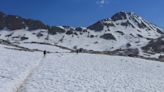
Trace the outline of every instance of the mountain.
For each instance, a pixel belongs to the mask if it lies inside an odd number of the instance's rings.
[[[55,33],[59,31],[59,32],[64,30],[59,27],[55,26],[49,26],[38,20],[30,19],[26,19],[16,15],[8,15],[2,12],[0,12],[0,30],[9,30],[11,31],[20,29],[24,29],[30,31],[40,29],[45,29],[49,31],[50,33],[54,34],[54,31],[56,31]]]
[[[14,15],[8,15],[4,14],[6,13],[0,12],[0,28],[1,30],[4,29],[12,30],[21,29],[35,30],[38,29],[46,29],[46,25],[42,23],[42,22],[37,20],[27,19]]]
[[[114,15],[110,18],[107,18],[99,21],[85,28],[86,27],[76,27],[78,28],[66,26],[50,26],[46,25],[40,21],[36,20],[22,18],[17,16],[9,15],[3,14],[5,13],[0,13],[0,29],[1,27],[0,35],[0,39],[6,40],[17,44],[21,46],[25,46],[27,45],[23,45],[28,43],[35,44],[45,44],[58,46],[66,48],[72,50],[70,51],[74,51],[77,49],[81,49],[83,52],[88,53],[97,53],[114,55],[118,55],[136,57],[144,58],[149,59],[158,59],[159,61],[159,57],[163,56],[162,52],[164,52],[163,46],[164,48],[163,39],[163,29],[151,23],[134,13],[130,12],[119,12]],[[160,46],[160,48],[157,47]]]

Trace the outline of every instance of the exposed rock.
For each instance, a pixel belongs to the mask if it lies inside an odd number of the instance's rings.
[[[78,36],[79,35],[75,32],[74,31],[74,35]]]
[[[65,33],[68,35],[74,34],[73,33],[73,31],[71,30],[69,30]]]
[[[164,37],[159,38],[154,40],[154,39],[149,42],[146,46],[142,47],[142,49],[146,52],[156,52],[157,53],[164,52]]]
[[[105,34],[99,37],[107,40],[116,40],[116,39],[112,34],[108,33]]]
[[[124,12],[120,12],[111,17],[112,20],[115,21],[120,20],[127,19],[126,13]]]
[[[28,28],[28,30],[32,30],[41,29],[47,29],[47,26],[40,21],[36,20],[28,19],[29,20],[25,20],[25,23]]]
[[[5,17],[6,15],[4,13],[0,12],[0,30],[2,30],[5,26]]]
[[[164,34],[164,32],[161,30],[157,28],[158,29],[156,29],[158,33],[163,34]]]
[[[21,37],[21,41],[27,40],[29,38],[27,37]]]
[[[115,31],[118,33],[122,35],[123,35],[125,34],[121,31]]]
[[[90,35],[90,38],[94,38],[95,36],[94,35]]]
[[[164,62],[164,56],[162,55],[160,55],[158,59],[159,59],[159,60]]]
[[[128,48],[132,45],[129,43],[127,43],[126,46]]]
[[[112,27],[116,26],[112,23],[114,22],[109,22],[111,23],[104,23],[105,26],[109,27],[113,26]]]
[[[104,27],[103,23],[101,23],[100,21],[96,23],[86,28],[96,31],[102,31]]]
[[[12,33],[9,34],[4,36],[6,37],[10,37],[14,34]]]
[[[37,35],[37,37],[39,37],[43,36],[43,35],[40,31]]]
[[[54,35],[57,33],[65,33],[65,30],[59,27],[53,26],[48,29],[49,34]]]
[[[28,30],[45,29],[49,28],[45,25],[45,24],[40,21],[37,20],[27,19],[14,15],[5,15],[4,13],[0,12],[0,30],[5,29],[3,28],[7,28],[9,30],[25,29],[28,28]]]
[[[140,51],[136,48],[132,49],[134,48],[130,48],[128,49],[119,49],[112,52],[114,54],[124,56],[129,56],[134,57],[138,56],[139,52]]]
[[[83,29],[79,27],[75,28],[76,31],[82,31]]]
[[[5,17],[5,27],[9,29],[10,30],[24,29],[25,29],[26,26],[24,22],[24,18],[23,20],[21,17],[10,15],[9,15]]]
[[[139,34],[137,34],[137,36],[143,38],[143,36]]]
[[[128,21],[124,22],[122,22],[121,25],[126,27],[130,26],[134,28],[136,28]]]
[[[142,22],[140,23],[138,23],[138,27],[141,28],[146,28],[147,26]]]

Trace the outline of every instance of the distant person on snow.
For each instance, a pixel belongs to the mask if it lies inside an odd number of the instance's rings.
[[[43,51],[44,57],[45,57],[47,53],[47,51],[45,50]]]
[[[79,52],[78,48],[76,51],[77,55]]]

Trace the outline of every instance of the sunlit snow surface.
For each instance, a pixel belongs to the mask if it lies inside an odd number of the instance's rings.
[[[26,52],[22,52],[18,51],[4,49],[4,47],[8,47],[6,46],[4,46],[0,45],[0,92],[16,92],[16,91],[20,84],[21,85],[26,78],[28,76],[32,69],[36,67],[36,65],[38,65],[40,58],[41,55],[38,53],[33,52],[33,53]]]
[[[0,58],[0,92],[163,92],[164,88],[164,63],[159,62],[155,61],[150,61],[141,59],[125,57],[115,56],[98,55],[84,54],[62,53],[54,54],[48,54],[44,59],[41,52],[29,52],[9,50],[5,49],[3,45],[0,45],[0,51],[1,49]]]

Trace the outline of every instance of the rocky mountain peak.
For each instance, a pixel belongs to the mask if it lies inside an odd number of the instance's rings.
[[[88,29],[96,31],[96,32],[104,30],[104,28],[110,28],[112,27],[117,28],[121,27],[125,29],[123,30],[134,29],[141,32],[142,29],[142,33],[144,30],[145,32],[150,34],[150,32],[155,33],[153,32],[157,32],[161,34],[164,34],[161,28],[160,28],[153,24],[149,22],[143,18],[137,15],[136,13],[132,12],[121,12],[123,11],[119,12],[113,15],[111,18],[107,18],[99,21],[87,27]]]
[[[122,12],[119,12],[115,14],[111,17],[112,21],[123,20],[125,20],[131,18],[138,18],[142,19],[142,18],[133,12],[126,12],[120,11]]]
[[[127,19],[127,13],[125,12],[119,12],[115,14],[110,18],[114,21]]]

